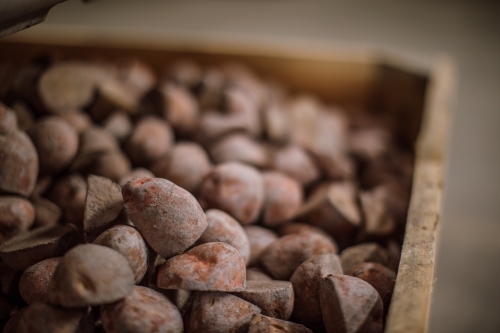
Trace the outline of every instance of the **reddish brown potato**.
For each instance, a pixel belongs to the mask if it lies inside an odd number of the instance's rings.
[[[13,110],[10,109],[0,102],[0,135],[15,131],[18,129],[17,119],[16,115]]]
[[[130,162],[125,154],[120,151],[111,151],[109,152],[103,153],[96,156],[92,163],[86,171],[89,173],[108,178],[115,182],[117,182],[123,177],[131,173],[131,166]]]
[[[93,243],[111,248],[123,255],[127,260],[134,274],[134,278],[136,283],[140,282],[144,276],[147,270],[148,256],[148,251],[146,243],[139,232],[135,228],[124,225],[117,225],[105,231],[95,239]]]
[[[31,199],[35,212],[35,226],[52,226],[58,224],[62,214],[62,210],[55,204],[49,200],[43,197],[36,195],[32,195]]]
[[[122,112],[116,112],[109,115],[106,119],[103,124],[104,129],[112,135],[118,140],[122,142],[132,133],[133,129],[133,125],[129,117],[126,113]]]
[[[119,215],[123,208],[124,204],[120,186],[109,179],[93,175],[89,175],[87,179],[88,188],[86,197],[84,215],[83,227],[87,240],[92,240],[104,230],[110,227],[111,222]]]
[[[122,187],[129,181],[140,178],[152,178],[156,176],[149,170],[144,168],[139,167],[134,169],[128,174],[120,178],[118,184]]]
[[[172,148],[171,152],[160,159],[151,166],[151,171],[158,177],[167,179],[179,186],[194,194],[198,192],[200,186],[204,178],[210,171],[212,166],[205,150],[199,144],[188,142],[179,142]]]
[[[208,174],[203,183],[201,189],[201,200],[206,204],[208,208],[215,208],[226,212],[232,216],[239,222],[244,225],[256,222],[260,211],[264,201],[264,184],[261,174],[255,169],[249,166],[236,162],[229,162],[217,166]]]
[[[77,243],[78,239],[78,235],[76,230],[73,226],[67,225],[57,225],[40,227],[19,235],[5,242],[0,245],[0,256],[5,263],[10,266],[19,270],[23,270],[45,259],[62,255]]]
[[[126,259],[120,253],[107,247],[93,244],[85,244],[74,248],[64,255],[56,269],[49,285],[48,292],[49,301],[54,304],[59,304],[65,307],[85,307],[90,305],[95,306],[109,303],[117,301],[127,296],[132,292],[134,284],[134,275]]]
[[[246,281],[246,272],[244,260],[236,249],[227,244],[219,242],[214,242],[198,246],[182,254],[176,256],[168,260],[159,268],[157,276],[157,283],[158,287],[166,289],[208,290],[213,291],[240,291],[245,289]]]
[[[193,134],[193,131],[197,128],[199,120],[199,109],[198,102],[190,92],[183,87],[169,83],[161,85],[159,89],[163,97],[163,114],[164,116],[176,131],[185,134]]]
[[[357,232],[361,225],[361,213],[358,205],[357,190],[354,183],[346,181],[321,184],[315,188],[297,214],[297,218],[306,223],[322,228],[338,242],[342,249],[351,244]]]
[[[343,271],[347,272],[354,266],[360,263],[367,262],[374,262],[379,263],[386,266],[389,262],[389,258],[387,250],[375,243],[364,243],[349,247],[343,250],[340,255],[341,264],[342,264]]]
[[[55,257],[53,258],[45,259],[27,268],[22,275],[19,282],[19,291],[24,300],[29,304],[37,302],[47,303],[48,299],[48,286],[50,281],[61,258],[59,257]]]
[[[383,307],[382,302],[378,293],[370,284],[360,279],[345,275],[330,275],[322,280],[319,292],[323,319],[327,333],[347,332],[358,333],[381,333],[383,329]]]
[[[248,264],[250,266],[254,266],[260,262],[260,257],[263,251],[272,243],[278,239],[278,235],[274,232],[268,229],[258,226],[251,225],[249,226],[243,226],[249,240],[250,248],[250,258]]]
[[[0,169],[0,192],[12,193],[27,196],[31,194],[35,186],[37,178],[39,166],[39,161],[36,149],[31,140],[26,133],[19,131],[14,131],[4,135],[0,135],[0,156],[2,156],[2,166]]]
[[[87,192],[87,185],[85,179],[79,174],[74,173],[62,177],[56,180],[47,194],[47,198],[62,209],[62,219],[64,222],[73,224],[81,227],[83,222],[86,196]]]
[[[159,178],[139,178],[126,183],[122,190],[127,215],[153,249],[164,258],[169,258],[184,251],[196,242],[207,227],[207,222],[205,214],[196,200],[190,193],[167,180]]]
[[[132,292],[122,300],[117,302],[105,305],[101,309],[100,313],[104,330],[108,333],[121,333],[125,332],[136,333],[150,333],[154,332],[171,333],[179,333],[183,332],[183,323],[181,315],[178,309],[163,295],[151,289],[139,286],[135,286]]]
[[[237,133],[226,136],[218,141],[210,147],[209,151],[212,158],[217,164],[234,161],[252,165],[258,167],[265,167],[269,165],[269,155],[267,150],[264,146],[247,135],[240,133]]]
[[[0,243],[1,243],[21,233],[25,232],[33,225],[35,218],[35,211],[33,205],[27,200],[23,198],[14,196],[0,196]]]
[[[84,170],[94,163],[95,159],[105,153],[118,151],[119,149],[118,141],[109,133],[100,127],[92,126],[85,130],[80,137],[80,146],[77,155],[70,168],[71,171],[79,171]]]
[[[67,168],[76,156],[78,148],[78,135],[75,129],[62,119],[54,116],[45,118],[34,125],[30,130],[29,134],[37,150],[39,161],[39,170],[40,174],[57,174]]]
[[[265,188],[265,196],[263,218],[263,225],[270,227],[274,227],[293,218],[302,204],[303,196],[303,192],[299,183],[289,177],[277,172],[264,172],[263,176]]]
[[[275,152],[273,160],[273,167],[274,169],[287,175],[294,179],[302,185],[308,185],[319,179],[320,173],[317,167],[312,159],[303,149],[298,146],[293,145],[289,145]]]
[[[86,309],[67,309],[43,303],[35,303],[26,308],[26,309],[22,314],[17,325],[17,333],[43,333],[47,332],[62,333],[89,333],[94,332],[94,321]]]
[[[168,153],[173,146],[174,136],[169,124],[159,118],[151,117],[146,117],[139,121],[130,137],[125,144],[124,149],[131,160],[135,165],[144,166],[148,166],[150,165]]]
[[[387,314],[392,296],[396,278],[396,274],[391,270],[378,263],[366,262],[365,263],[361,263],[352,267],[346,274],[359,278],[367,282],[375,288],[381,297],[384,307],[384,313]]]
[[[85,113],[78,111],[73,111],[75,112],[71,112],[65,113],[60,115],[60,118],[67,122],[70,126],[72,126],[79,136],[80,135],[84,133],[84,132],[92,126],[92,121],[90,117],[87,113]]]
[[[293,315],[294,321],[302,324],[315,331],[319,332],[324,331],[323,319],[322,318],[319,294],[321,280],[329,275],[341,275],[343,274],[339,259],[336,254],[323,254],[312,257],[301,264],[294,272],[290,279],[295,293],[295,303],[293,311]]]
[[[247,268],[246,273],[246,280],[249,281],[253,280],[256,281],[272,281],[273,279],[265,273],[260,270],[261,269],[255,268]]]
[[[263,315],[285,320],[289,319],[292,313],[294,306],[294,291],[291,283],[287,281],[274,281],[248,281],[245,290],[240,292],[231,293],[259,307],[262,311]]]
[[[265,249],[261,255],[261,261],[266,270],[274,278],[278,280],[289,280],[296,268],[305,261],[313,256],[328,253],[337,253],[337,245],[330,239],[321,234],[310,232],[309,233],[303,232],[303,233],[287,235],[277,240]]]
[[[222,242],[230,245],[236,248],[246,263],[248,263],[250,256],[250,246],[248,238],[245,231],[239,223],[229,215],[217,209],[211,209],[206,212],[208,226],[197,242],[199,244],[213,242]]]
[[[287,321],[281,320],[279,319],[258,314],[253,317],[250,323],[248,333],[314,333],[310,330],[302,325]]]
[[[245,333],[248,331],[249,323],[254,315],[262,312],[258,307],[238,297],[228,294],[220,292],[211,292],[209,293],[198,293],[193,303],[189,318],[187,319],[186,330],[191,333]]]
[[[314,232],[322,234],[329,237],[329,235],[323,230],[319,228],[312,226],[308,224],[297,222],[290,222],[279,226],[275,231],[277,232],[279,236],[282,236],[304,232]]]

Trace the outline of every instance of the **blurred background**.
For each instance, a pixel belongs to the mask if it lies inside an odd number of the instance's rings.
[[[240,44],[250,43],[287,44],[297,48],[343,45],[356,49],[374,48],[403,55],[423,64],[429,64],[439,55],[446,54],[452,57],[458,68],[457,87],[447,170],[442,226],[439,245],[429,332],[435,333],[457,332],[500,332],[500,289],[497,278],[500,273],[500,147],[500,1],[359,1],[351,2],[329,1],[170,1],[162,0],[124,1],[104,0],[86,4],[76,0],[70,0],[55,7],[49,14],[46,22],[19,33],[18,37],[29,37],[41,33],[80,33],[85,30],[87,38],[98,39],[113,37],[140,39],[165,38],[203,42],[207,38]]]

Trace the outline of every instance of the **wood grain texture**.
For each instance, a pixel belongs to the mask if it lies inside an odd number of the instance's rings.
[[[437,62],[428,88],[422,128],[417,144],[417,153],[412,192],[400,265],[385,331],[387,333],[421,333],[427,331],[435,262],[436,245],[440,224],[441,201],[443,189],[443,174],[448,123],[450,98],[453,91],[454,73],[453,64],[448,60],[444,59]]]

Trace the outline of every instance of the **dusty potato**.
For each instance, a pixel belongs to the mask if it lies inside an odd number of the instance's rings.
[[[122,299],[132,292],[134,284],[134,275],[126,259],[121,254],[114,250],[103,246],[92,244],[85,244],[73,248],[64,255],[56,269],[48,287],[48,294],[49,302],[72,308],[78,307],[95,306],[114,302]]]
[[[123,177],[131,173],[131,164],[126,155],[119,151],[110,151],[96,155],[92,162],[86,170],[86,173],[94,174],[100,176],[111,179],[112,181],[117,182]]]
[[[129,218],[152,248],[164,258],[169,258],[184,251],[196,242],[207,227],[207,222],[205,214],[196,200],[190,193],[167,180],[159,178],[139,178],[125,184],[122,190],[126,211]]]
[[[61,258],[59,257],[55,257],[53,258],[45,259],[27,268],[21,276],[19,283],[19,291],[24,300],[29,304],[37,302],[47,303],[48,299],[47,291],[49,283]]]
[[[247,265],[250,258],[250,244],[247,235],[242,227],[234,218],[220,210],[215,209],[211,209],[205,212],[207,218],[208,226],[196,243],[200,244],[212,242],[222,242],[230,245],[237,249]]]
[[[124,204],[120,186],[107,178],[94,175],[89,175],[87,179],[87,193],[85,203],[83,226],[84,231],[88,240],[92,240],[105,229],[109,228],[111,222],[119,215],[123,208]]]
[[[378,263],[366,262],[353,266],[345,275],[350,275],[366,281],[376,289],[382,300],[384,307],[384,313],[387,313],[391,300],[394,288],[396,278],[396,274],[388,268]]]
[[[117,225],[105,231],[96,238],[93,243],[111,248],[123,255],[127,260],[134,274],[134,278],[136,283],[140,282],[144,276],[147,270],[148,256],[148,249],[146,244],[140,233],[135,228],[124,225]]]
[[[110,152],[114,152],[119,150],[119,145],[117,140],[109,133],[100,127],[94,126],[89,126],[80,136],[78,153],[70,167],[70,171],[80,171],[84,170],[94,163],[95,159],[101,155]]]
[[[301,147],[294,145],[289,145],[276,151],[273,158],[273,169],[283,173],[291,177],[304,186],[308,185],[319,179],[320,173],[318,168],[312,159]]]
[[[263,211],[263,225],[270,227],[274,227],[293,218],[301,206],[303,199],[303,190],[299,183],[287,176],[278,172],[269,171],[263,173],[265,192],[265,197]]]
[[[264,146],[247,135],[240,133],[235,133],[224,137],[212,145],[209,150],[211,158],[218,164],[228,162],[234,161],[252,165],[258,167],[265,167],[269,165],[269,154],[267,150]]]
[[[0,245],[0,256],[6,264],[16,269],[23,270],[45,259],[62,255],[77,243],[78,239],[78,235],[76,230],[73,226],[67,225],[56,225],[54,226],[47,226],[39,227],[28,232],[19,235],[5,242]]]
[[[161,158],[151,166],[151,170],[157,177],[164,178],[187,190],[191,193],[196,194],[204,178],[210,171],[212,166],[205,150],[198,144],[190,142],[178,142],[172,149],[170,153]]]
[[[247,282],[245,290],[240,292],[233,292],[232,294],[241,298],[257,306],[262,310],[262,314],[268,316],[280,319],[287,320],[290,318],[294,307],[294,293],[292,285],[289,281],[256,281],[252,280]]]
[[[87,184],[84,178],[80,174],[72,173],[73,174],[66,175],[56,180],[47,193],[47,198],[61,208],[62,212],[62,220],[66,223],[70,223],[81,227],[83,223],[86,196],[87,192]]]
[[[35,212],[35,226],[43,226],[54,225],[58,224],[62,214],[62,210],[53,202],[43,197],[36,195],[34,195],[30,198],[33,205]]]
[[[253,315],[262,312],[258,307],[238,297],[228,294],[220,292],[211,292],[207,293],[198,293],[193,303],[189,317],[186,324],[186,331],[192,333],[246,333]]]
[[[152,178],[156,176],[149,170],[141,167],[139,167],[134,169],[127,175],[121,177],[118,182],[118,184],[122,187],[129,181],[140,178]]]
[[[321,234],[310,232],[305,232],[301,233],[288,235],[280,238],[267,247],[261,255],[261,262],[265,269],[274,278],[280,280],[289,280],[296,268],[305,261],[313,256],[328,253],[337,253],[338,249],[336,244],[329,238]]]
[[[174,136],[169,124],[159,118],[151,117],[147,117],[142,119],[138,122],[131,135],[124,145],[124,150],[135,165],[144,166],[150,165],[168,153],[173,146]]]
[[[352,246],[345,249],[340,253],[340,258],[342,267],[344,272],[348,271],[354,266],[360,263],[365,262],[374,262],[379,263],[386,266],[389,262],[389,258],[388,251],[381,246],[375,243],[363,243],[361,244]]]
[[[0,196],[0,243],[1,243],[21,233],[25,232],[33,225],[35,218],[35,211],[33,205],[27,200],[23,198],[14,196]]]
[[[47,304],[37,302],[29,306],[21,315],[17,324],[17,333],[44,333],[48,332],[57,333],[89,333],[94,332],[94,322],[90,315],[88,314],[87,309],[67,309]]]
[[[208,208],[215,208],[226,212],[232,216],[243,225],[250,224],[256,222],[264,201],[264,183],[261,175],[255,168],[236,162],[228,162],[216,166],[206,177],[201,187],[201,200],[206,204]]]
[[[163,115],[177,132],[185,134],[192,134],[196,129],[198,125],[200,112],[198,102],[194,96],[189,91],[183,87],[169,83],[167,83],[160,86],[159,90],[163,98]]]
[[[13,131],[4,135],[0,135],[0,156],[2,156],[2,166],[0,169],[0,192],[12,193],[25,196],[29,196],[34,189],[38,175],[39,163],[38,155],[36,149],[31,140],[26,133],[19,131]]]
[[[302,325],[287,321],[258,314],[253,316],[252,320],[250,322],[248,333],[314,333],[309,329]]]
[[[260,262],[260,257],[263,251],[272,243],[278,239],[278,235],[274,232],[268,229],[264,228],[260,226],[252,225],[244,226],[244,229],[247,235],[249,241],[250,247],[250,258],[248,264],[250,266],[254,266]]]
[[[341,275],[343,274],[339,259],[336,254],[323,254],[312,257],[301,264],[294,272],[290,279],[295,293],[295,303],[293,311],[293,315],[294,321],[302,324],[315,331],[319,332],[324,331],[319,295],[319,290],[322,279],[330,275]]]
[[[121,142],[128,138],[128,136],[133,132],[133,126],[132,122],[129,117],[125,112],[121,112],[117,111],[108,116],[105,120],[103,124],[103,128],[116,138],[117,140]]]
[[[257,268],[247,268],[246,273],[246,280],[249,281],[253,280],[262,281],[272,281],[273,279],[268,275]]]
[[[0,102],[0,135],[8,133],[14,131],[18,129],[18,125],[17,120],[16,113],[12,110]]]
[[[245,289],[246,281],[246,273],[245,262],[237,250],[233,247],[227,244],[219,242],[213,242],[200,245],[189,250],[184,253],[171,258],[159,267],[156,282],[158,287],[165,289],[210,290],[208,291],[240,291]]]
[[[78,141],[79,140],[77,131],[65,121],[59,117],[53,116],[42,119],[39,121],[30,129],[29,134],[37,150],[39,161],[39,174],[57,174],[69,166],[77,154],[79,144]]]
[[[68,123],[69,125],[73,127],[76,132],[77,132],[79,136],[92,126],[92,121],[89,115],[86,113],[79,111],[73,111],[75,112],[70,112],[62,114],[59,117]]]
[[[151,289],[139,286],[135,286],[132,292],[122,300],[114,303],[104,305],[100,311],[103,327],[106,333],[150,333],[154,332],[171,333],[183,333],[183,323],[181,315],[178,309],[163,295]]]
[[[381,333],[383,329],[383,305],[379,295],[375,289],[368,283],[360,279],[351,276],[343,275],[330,275],[322,280],[319,291],[322,314],[327,333],[347,332],[358,333]]]

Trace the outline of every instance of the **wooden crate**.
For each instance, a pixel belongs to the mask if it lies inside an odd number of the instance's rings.
[[[404,140],[415,148],[416,158],[412,192],[402,253],[395,289],[386,326],[385,333],[418,333],[427,331],[432,289],[437,236],[440,224],[440,215],[447,131],[450,105],[453,89],[454,70],[452,62],[445,58],[441,59],[429,68],[419,68],[404,59],[375,52],[356,52],[343,49],[301,50],[273,45],[239,45],[210,42],[197,43],[133,40],[129,38],[95,42],[90,39],[67,35],[62,38],[53,38],[46,36],[29,35],[29,38],[13,36],[0,41],[0,60],[22,62],[36,55],[51,52],[59,52],[71,57],[90,57],[119,58],[137,55],[158,69],[166,63],[179,58],[187,57],[206,65],[235,60],[246,63],[262,74],[280,79],[293,90],[315,93],[325,101],[340,105],[353,112],[358,109],[367,107],[383,115],[390,115],[397,123],[398,132]]]

